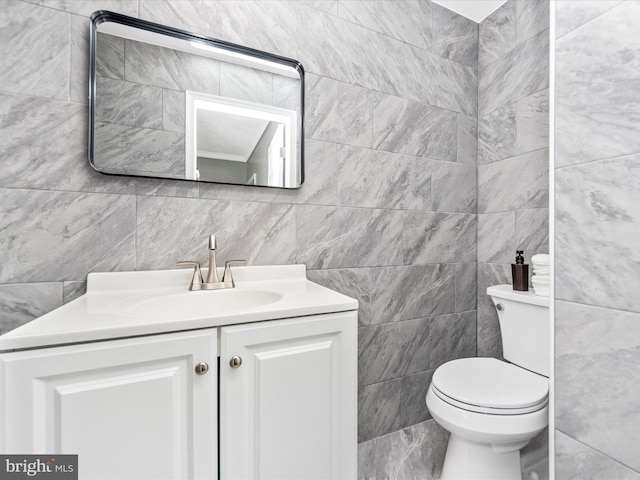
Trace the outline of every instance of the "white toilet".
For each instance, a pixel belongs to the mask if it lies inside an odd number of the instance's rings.
[[[502,336],[504,361],[488,358],[467,358],[450,361],[436,369],[425,400],[433,419],[451,433],[444,463],[441,480],[521,480],[520,451],[531,439],[548,425],[548,402],[550,366],[550,329],[549,298],[536,296],[531,292],[515,292],[510,285],[497,285],[486,289],[497,309]]]

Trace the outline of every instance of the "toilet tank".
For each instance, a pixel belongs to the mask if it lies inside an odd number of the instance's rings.
[[[511,285],[496,285],[487,288],[487,294],[490,295],[497,310],[502,338],[504,359],[519,366],[545,376],[549,378],[551,367],[550,351],[551,343],[551,322],[549,308],[549,297],[536,296],[532,290],[526,292],[514,291]]]

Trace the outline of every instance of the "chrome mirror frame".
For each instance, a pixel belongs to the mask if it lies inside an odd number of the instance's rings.
[[[101,172],[95,163],[94,150],[95,144],[94,139],[96,100],[96,56],[98,26],[105,22],[113,22],[132,27],[190,42],[194,41],[237,54],[253,57],[260,60],[272,62],[295,69],[300,77],[300,113],[297,127],[299,134],[299,150],[298,187],[287,187],[287,189],[300,188],[305,181],[304,152],[304,69],[301,63],[296,60],[268,53],[263,51],[186,31],[109,11],[100,10],[93,13],[90,20],[89,51],[89,72],[88,93],[89,115],[88,142],[88,158],[91,166],[94,170],[107,175],[132,176],[125,174]],[[182,179],[167,177],[158,177],[149,175],[144,178],[157,178],[162,180],[195,181],[199,180]],[[265,185],[257,185],[258,187],[275,188],[284,188]],[[222,183],[220,182],[208,182],[204,183]]]

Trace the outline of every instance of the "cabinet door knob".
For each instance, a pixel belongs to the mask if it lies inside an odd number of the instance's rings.
[[[233,356],[230,361],[229,363],[232,368],[237,368],[241,366],[242,362],[242,358],[239,356]]]
[[[497,305],[496,303],[496,309],[500,311],[503,311],[505,308],[503,304],[502,303],[498,303]]]
[[[196,374],[200,375],[204,375],[208,372],[209,368],[208,364],[204,362],[199,362],[201,363],[196,364],[195,369]]]

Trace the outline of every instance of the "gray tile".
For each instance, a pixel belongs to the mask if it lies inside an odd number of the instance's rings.
[[[511,263],[515,255],[516,243],[516,212],[513,211],[495,213],[478,215],[478,261],[485,263]]]
[[[556,38],[560,38],[575,29],[587,23],[595,18],[612,9],[626,0],[610,0],[605,2],[597,0],[582,0],[578,2],[571,0],[556,0],[555,5],[556,33]]]
[[[400,427],[401,390],[402,378],[358,388],[358,443],[364,442],[399,429]]]
[[[508,1],[479,24],[479,65],[486,65],[507,53],[515,45],[516,39],[516,1]]]
[[[0,275],[0,282],[45,282],[67,280],[84,280],[87,274],[92,271],[133,270],[135,266],[134,236],[135,228],[135,197],[123,196],[6,189],[0,189],[0,219],[3,235],[0,239],[0,250],[7,253]]]
[[[556,431],[555,478],[565,480],[598,480],[602,479],[615,480],[640,480],[640,473],[624,466],[616,461],[596,450],[575,440],[559,431]]]
[[[464,263],[455,265],[455,312],[462,312],[476,310],[477,282],[477,263]]]
[[[473,166],[447,162],[434,161],[432,164],[431,187],[432,191],[432,210],[439,212],[475,213],[477,194],[476,190],[477,180],[477,168]]]
[[[457,162],[459,163],[476,166],[477,165],[478,153],[478,121],[475,117],[458,114],[458,123],[457,154]]]
[[[63,282],[63,303],[65,304],[85,294],[87,282],[85,281],[69,281],[67,282]]]
[[[435,7],[430,2],[414,1],[406,1],[400,2],[385,0],[373,2],[365,0],[340,0],[339,4],[338,15],[349,21],[384,34],[412,45],[427,49],[431,49],[432,34],[431,30],[432,18],[432,11]]]
[[[310,269],[321,268],[359,267],[365,266],[401,264],[402,259],[401,245],[402,223],[402,212],[387,210],[373,210],[357,208],[338,208],[314,206],[298,206],[296,212],[297,226],[296,239],[297,237],[298,262],[306,264]]]
[[[373,108],[373,146],[377,149],[447,161],[456,161],[457,155],[456,113],[409,100],[389,95],[378,94],[374,99]]]
[[[488,213],[527,208],[548,208],[548,179],[549,173],[548,152],[547,148],[484,165],[478,166],[478,213]]]
[[[516,227],[516,245],[517,249],[525,251],[527,261],[529,261],[532,255],[539,253],[549,253],[549,210],[545,208],[541,209],[521,210],[516,211],[515,229]]]
[[[70,15],[70,27],[71,31],[70,40],[70,100],[73,102],[88,104],[89,98],[88,78],[89,76],[89,33],[88,20],[84,17],[74,15]],[[100,73],[104,76],[112,76],[107,75],[103,68]]]
[[[204,3],[178,0],[140,0],[139,10],[140,18],[242,45],[291,58],[298,58],[297,53],[298,40],[297,31],[293,26],[297,25],[296,11],[289,2],[262,0],[213,1]]]
[[[479,120],[479,133],[478,164],[485,164],[506,158],[514,155],[517,135],[517,129],[516,118],[517,112],[516,103],[509,103],[503,107],[483,116]]]
[[[546,30],[519,44],[499,59],[479,69],[478,76],[479,106],[479,114],[482,116],[495,110],[509,103],[545,89],[549,87],[549,32]]]
[[[637,246],[637,240],[640,236],[640,191],[638,187],[640,180],[640,153],[632,156],[558,169],[556,173],[556,203],[555,226],[556,262],[556,297],[565,300],[640,312],[640,297],[637,292],[638,271],[637,267],[640,257]],[[577,251],[581,257],[574,257]]]
[[[640,432],[637,427],[640,417],[640,406],[637,400],[640,393],[640,314],[600,308],[560,301],[556,301],[556,315],[555,338],[556,349],[555,370],[556,428],[564,433],[635,470],[640,470],[640,459],[637,454],[637,446],[640,441]]]
[[[290,264],[296,262],[295,245],[295,219],[293,206],[276,204],[153,197],[137,197],[137,234],[136,249],[137,269],[173,268],[175,262],[182,260],[194,260],[208,265],[207,243],[210,234],[216,234],[218,261],[221,265],[225,260],[244,259],[250,264]]]
[[[302,85],[299,78],[291,78],[281,75],[273,75],[273,94],[272,105],[278,107],[298,111],[300,104],[299,100],[301,96]]]
[[[454,359],[472,357],[476,356],[476,312],[471,312],[438,316],[429,319],[429,368],[434,370],[444,363]]]
[[[161,88],[104,77],[97,77],[96,86],[95,121],[157,129],[162,129],[163,113],[163,93]]]
[[[358,447],[358,480],[385,480],[389,479],[404,480],[424,479],[429,480],[440,478],[446,450],[449,434],[433,420],[427,421],[376,439],[362,443]]]
[[[516,134],[516,148],[514,153],[518,154],[536,150],[542,148],[549,147],[549,90],[545,89],[517,101]]]
[[[483,164],[544,148],[549,148],[548,97],[548,88],[500,108],[480,118],[479,149],[479,163]]]
[[[406,46],[404,51],[405,61],[405,85],[407,97],[430,105],[472,116],[477,114],[477,77],[475,68],[462,65],[416,47]]]
[[[511,270],[510,265],[505,265],[478,263],[478,298],[477,303],[478,307],[477,318],[477,352],[478,356],[487,356],[497,358],[502,358],[502,345],[500,329],[497,315],[494,304],[486,292],[487,287],[494,285],[507,284],[511,284]]]
[[[403,94],[403,42],[337,17],[306,8],[300,8],[298,24],[299,48],[298,57],[305,66],[305,70],[312,73],[325,76],[352,84],[394,94]],[[388,17],[385,23],[390,23]]]
[[[564,135],[558,136],[556,143],[556,166],[564,166],[592,160],[610,158],[640,152],[640,125],[637,112],[640,108],[637,81],[637,73],[640,68],[640,41],[635,24],[628,19],[640,17],[640,2],[628,1],[610,10],[587,24],[558,40],[556,48],[555,128]]]
[[[402,389],[401,418],[401,426],[405,427],[417,424],[430,419],[431,416],[426,405],[426,395],[432,379],[433,369],[415,374],[404,376],[402,379],[401,391]]]
[[[296,3],[302,4],[308,7],[317,9],[321,11],[335,15],[339,14],[338,13],[338,0],[300,0]]]
[[[549,9],[550,2],[546,0],[518,0],[514,2],[516,5],[516,39],[518,43],[525,41],[540,32],[549,28]]]
[[[369,269],[363,268],[358,269],[343,269],[311,270],[307,271],[307,278],[312,281],[343,294],[347,295],[358,300],[358,322],[360,326],[370,325],[371,321],[371,303],[370,298],[371,282]]]
[[[338,145],[338,172],[337,177],[338,205],[375,208],[409,208],[419,210],[431,209],[431,161],[427,159],[367,149]]]
[[[62,305],[62,285],[59,281],[55,283],[42,283],[10,284],[0,285],[0,334],[5,333],[49,312]]]
[[[96,122],[94,132],[94,164],[101,172],[132,175],[155,176],[179,179],[185,179],[184,134],[175,132],[108,123]]]
[[[273,74],[265,71],[224,62],[220,63],[220,96],[268,105],[272,105],[273,95]]]
[[[419,265],[377,268],[371,269],[371,323],[376,324],[438,315],[455,312],[455,269],[454,265],[439,264],[435,265]]]
[[[117,12],[130,16],[137,16],[138,8],[138,0],[24,0],[30,3],[41,5],[49,8],[63,11],[86,17],[90,17],[96,10],[105,10]],[[88,27],[88,21],[86,20]]]
[[[360,387],[427,370],[429,366],[429,318],[424,318],[363,327],[359,328],[358,337],[358,381]]]
[[[437,4],[433,4],[433,39],[432,52],[436,54],[467,66],[476,68],[478,57],[478,24],[467,18]]]
[[[418,210],[431,210],[432,192],[432,178],[431,169],[432,163],[430,159],[411,156],[403,156],[409,177],[408,182],[408,187],[404,194],[402,205],[403,209]]]
[[[361,148],[338,145],[338,173],[337,177],[338,205],[377,208],[402,208],[404,204],[404,196],[407,191],[411,174],[403,155]]]
[[[164,130],[182,133],[185,132],[186,98],[185,92],[163,89],[162,94],[162,129]]]
[[[304,203],[322,205],[336,205],[336,148],[337,144],[306,139],[304,155],[305,180],[300,189],[278,189],[258,187],[200,183],[200,197],[204,198],[282,203]]]
[[[69,99],[70,77],[69,59],[70,55],[70,23],[68,14],[15,0],[3,1],[3,30],[0,54],[3,59],[3,67],[0,71],[0,90],[5,92],[64,100]]]
[[[125,40],[125,80],[132,82],[177,90],[192,90],[203,93],[216,95],[220,94],[220,62],[211,58],[192,54],[159,46],[131,40]]]
[[[305,131],[308,138],[365,147],[372,147],[372,111],[371,92],[360,87],[318,76],[307,74],[306,79]]]
[[[96,73],[98,76],[122,80],[124,79],[125,61],[125,40],[124,38],[98,32],[96,36],[97,40],[96,45]],[[86,20],[78,17],[72,17],[72,21],[76,20],[78,24],[78,28],[86,29]]]
[[[43,188],[62,189],[76,186],[75,176],[82,167],[89,168],[86,158],[86,106],[57,101],[19,96],[0,94],[0,128],[4,134],[0,137],[0,156],[2,164],[0,171],[0,186],[5,187]],[[64,171],[66,175],[51,175],[58,171]],[[29,172],[28,176],[23,172]]]
[[[472,214],[442,213],[412,212],[405,212],[403,224],[403,258],[405,264],[446,262],[451,263],[471,262],[476,260],[476,216]]]

